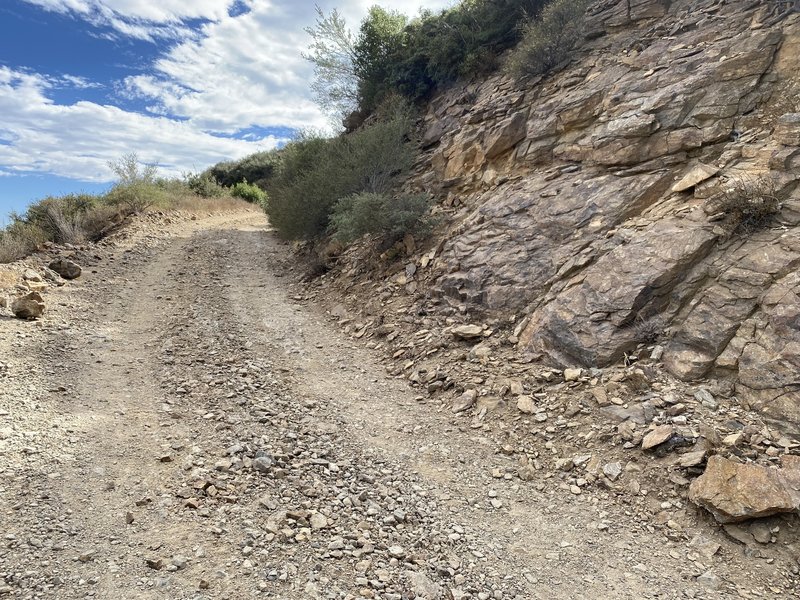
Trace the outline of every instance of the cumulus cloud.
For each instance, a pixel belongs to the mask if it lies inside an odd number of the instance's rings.
[[[192,31],[183,24],[192,19],[219,20],[228,15],[229,7],[236,3],[231,0],[40,0],[23,0],[44,9],[73,16],[84,20],[93,25],[109,27],[121,36],[153,41],[162,38],[181,39],[192,36]],[[246,3],[259,0],[239,0]]]
[[[220,18],[228,12],[228,7],[234,3],[232,0],[72,0],[24,0],[27,2],[49,10],[65,13],[73,12],[82,15],[89,15],[93,13],[115,13],[123,17],[158,22],[176,21],[188,18],[200,18],[215,19]]]
[[[310,98],[309,88],[314,69],[300,55],[310,42],[304,28],[313,24],[316,16],[309,4],[283,0],[279,2],[252,2],[248,13],[235,18],[226,17],[204,26],[197,39],[191,39],[175,46],[154,64],[151,73],[127,78],[126,85],[128,92],[148,99],[154,111],[188,118],[202,127],[229,133],[241,127],[265,122],[292,127],[326,127],[327,120]],[[372,2],[351,0],[339,4],[352,29],[356,29]],[[418,12],[420,4],[417,0],[387,0],[381,5],[410,14]],[[443,8],[448,2],[436,0],[426,3],[429,8]],[[331,9],[335,3],[323,1],[323,9]]]
[[[137,105],[137,112],[86,101],[65,105],[53,102],[54,91],[65,86],[77,91],[100,85],[85,76],[62,75],[57,78],[25,71],[22,66],[0,68],[0,167],[9,173],[43,172],[89,181],[103,181],[109,178],[106,161],[135,150],[142,160],[161,164],[168,173],[199,169],[224,158],[235,158],[279,144],[275,137],[254,141],[251,129],[325,127],[329,121],[312,101],[309,85],[314,69],[300,56],[310,41],[304,29],[315,21],[314,1],[273,0],[23,0],[31,4],[115,31],[114,36],[148,40],[163,48],[160,57],[142,73],[128,77],[123,82],[102,82],[106,87],[119,89],[127,106]],[[319,0],[326,12],[337,6],[354,31],[374,0]],[[414,15],[422,5],[435,10],[451,4],[451,0],[377,0],[382,6]]]
[[[85,181],[107,181],[112,178],[106,162],[134,150],[143,161],[160,165],[162,173],[169,175],[202,168],[223,158],[237,158],[258,151],[275,147],[280,141],[273,136],[256,142],[218,137],[205,132],[186,122],[128,112],[116,107],[83,101],[70,105],[56,105],[46,94],[55,84],[42,75],[22,72],[0,66],[0,114],[4,115],[0,137],[0,163],[8,173],[43,172]]]

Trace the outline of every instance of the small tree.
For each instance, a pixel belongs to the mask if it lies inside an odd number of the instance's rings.
[[[136,153],[128,153],[116,160],[108,161],[108,166],[118,178],[117,182],[109,193],[108,198],[111,203],[125,205],[132,213],[139,213],[145,211],[158,201],[163,194],[157,187],[157,167],[154,165],[140,164]]]
[[[315,26],[304,29],[313,38],[308,53],[303,53],[302,57],[314,64],[315,76],[311,86],[314,99],[323,110],[336,120],[340,120],[358,108],[358,79],[355,68],[354,39],[343,18],[335,9],[327,16],[320,7],[316,6],[317,19]]]
[[[358,78],[359,101],[361,109],[373,110],[391,90],[390,83],[392,72],[392,62],[402,46],[402,32],[408,23],[407,17],[399,12],[386,10],[374,5],[362,23],[354,49],[355,72]]]

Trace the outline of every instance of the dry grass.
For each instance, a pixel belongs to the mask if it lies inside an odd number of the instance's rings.
[[[37,247],[49,240],[58,243],[80,244],[86,241],[98,241],[112,233],[124,224],[131,211],[124,206],[100,201],[82,212],[68,215],[62,206],[58,204],[59,199],[49,199],[35,206],[41,207],[36,224],[31,224],[21,220],[14,223],[4,230],[0,230],[0,263],[9,263],[23,258],[36,251]],[[241,199],[228,196],[213,198],[200,197],[190,193],[177,193],[173,190],[152,206],[149,210],[177,211],[197,215],[205,215],[230,212],[255,211],[259,208]]]
[[[250,210],[257,210],[257,207],[241,199],[227,196],[212,198],[206,198],[195,196],[180,196],[170,199],[164,208],[168,210],[178,210],[196,214],[205,213],[211,213],[234,212]]]
[[[55,233],[55,242],[62,243],[78,244],[85,241],[85,233],[83,223],[83,215],[77,214],[69,216],[55,204],[47,207],[46,212],[48,218]]]
[[[10,236],[2,236],[0,239],[0,264],[13,262],[23,257],[27,254],[28,250],[18,238]]]
[[[43,231],[38,227],[25,224],[15,224],[9,228],[0,232],[0,263],[10,263],[25,257],[35,251],[38,246],[46,241],[47,237]]]
[[[19,278],[18,274],[12,271],[6,270],[0,270],[0,290],[5,290],[13,288],[16,284]]]

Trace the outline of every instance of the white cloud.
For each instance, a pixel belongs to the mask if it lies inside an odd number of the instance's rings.
[[[277,2],[254,1],[250,13],[235,18],[225,17],[203,27],[197,39],[187,40],[176,46],[155,63],[152,74],[131,77],[126,82],[129,93],[147,98],[162,112],[188,118],[201,127],[227,132],[251,125],[267,123],[292,127],[325,127],[328,122],[310,98],[309,87],[313,73],[312,66],[300,56],[310,42],[304,28],[313,24],[316,17],[312,3],[283,1]],[[339,2],[351,28],[355,30],[371,4],[371,0]],[[381,5],[408,13],[417,13],[420,5],[419,0],[387,0]],[[436,0],[426,4],[434,9],[444,7],[449,1]],[[321,2],[324,10],[331,10],[334,2]]]
[[[109,179],[106,161],[135,150],[144,161],[161,163],[170,172],[199,169],[224,158],[235,158],[277,145],[277,140],[238,140],[220,137],[211,133],[231,135],[251,127],[325,127],[328,122],[311,99],[309,84],[314,70],[300,55],[310,42],[304,28],[314,24],[314,0],[241,0],[250,11],[234,17],[228,16],[234,0],[24,0],[29,3],[97,25],[112,27],[116,35],[155,41],[169,36],[173,41],[145,74],[129,77],[119,86],[129,98],[145,99],[149,115],[85,101],[63,106],[52,101],[52,89],[67,86],[84,90],[98,85],[84,77],[63,76],[56,78],[0,67],[0,167],[9,172],[40,171],[83,180],[100,181]],[[414,15],[422,4],[434,10],[451,4],[453,0],[319,0],[325,12],[337,6],[354,31],[372,3]],[[202,18],[210,21],[198,29],[189,30],[186,19]]]
[[[119,108],[84,101],[69,105],[57,105],[46,94],[53,84],[43,76],[0,67],[0,114],[4,115],[2,137],[11,144],[0,144],[0,163],[8,173],[43,172],[85,181],[107,181],[112,178],[106,162],[134,150],[144,162],[159,164],[163,174],[176,175],[185,171],[201,169],[222,159],[241,157],[254,152],[275,147],[279,140],[271,138],[255,142],[215,137],[185,122],[127,112]]]
[[[227,15],[229,6],[235,3],[232,0],[43,0],[24,0],[45,9],[65,14],[71,13],[83,18],[94,16],[109,18],[116,16],[121,19],[137,21],[148,21],[152,23],[175,23],[188,19],[205,19],[218,20]]]

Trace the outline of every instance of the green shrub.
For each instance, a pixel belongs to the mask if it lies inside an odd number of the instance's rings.
[[[250,203],[262,205],[267,201],[267,194],[257,186],[252,184],[248,184],[247,181],[236,183],[231,189],[231,195],[242,199]]]
[[[214,198],[221,197],[229,193],[227,188],[219,184],[215,178],[209,172],[197,174],[190,173],[184,174],[184,181],[189,190],[198,195],[205,198]]]
[[[404,15],[395,11],[389,11],[374,5],[362,23],[357,41],[354,47],[354,72],[358,80],[358,92],[359,104],[362,109],[372,110],[384,98],[391,92],[391,75],[394,57],[402,50],[402,33],[408,21]]]
[[[137,214],[143,212],[149,208],[160,203],[168,197],[167,193],[156,185],[142,182],[130,184],[116,184],[108,193],[106,197],[107,201],[112,204],[125,209],[132,213]]]
[[[380,236],[385,244],[390,245],[402,238],[409,233],[419,235],[427,233],[431,225],[431,220],[426,216],[430,210],[431,200],[427,194],[419,195],[403,195],[395,197],[380,193],[362,192],[342,198],[335,204],[331,217],[330,229],[336,238],[346,245],[367,234]]]
[[[238,161],[221,162],[206,170],[201,176],[210,178],[223,187],[228,188],[242,181],[247,181],[264,188],[267,183],[276,173],[279,167],[280,156],[278,151],[265,151],[248,156]]]
[[[414,142],[408,137],[413,122],[411,112],[405,104],[395,101],[384,106],[373,123],[349,135],[332,138],[306,133],[286,146],[281,152],[281,168],[267,187],[268,199],[265,206],[270,221],[282,238],[289,239],[312,239],[326,234],[333,205],[340,199],[358,192],[387,193],[409,168],[414,158]]]
[[[539,12],[548,0],[463,0],[452,7],[437,13],[426,11],[411,20],[396,12],[373,6],[362,23],[357,36],[353,37],[335,10],[327,17],[320,12],[316,27],[307,30],[312,36],[311,52],[304,56],[315,65],[315,78],[312,89],[326,93],[316,95],[323,110],[337,115],[357,102],[359,114],[371,114],[389,95],[400,94],[413,102],[424,100],[438,89],[460,78],[488,72],[496,68],[500,54],[520,41],[521,29],[519,25],[526,17]]]
[[[583,35],[586,9],[591,0],[553,0],[541,12],[538,18],[529,20],[523,28],[522,40],[508,57],[507,68],[514,76],[537,75],[545,73],[568,59]]]

